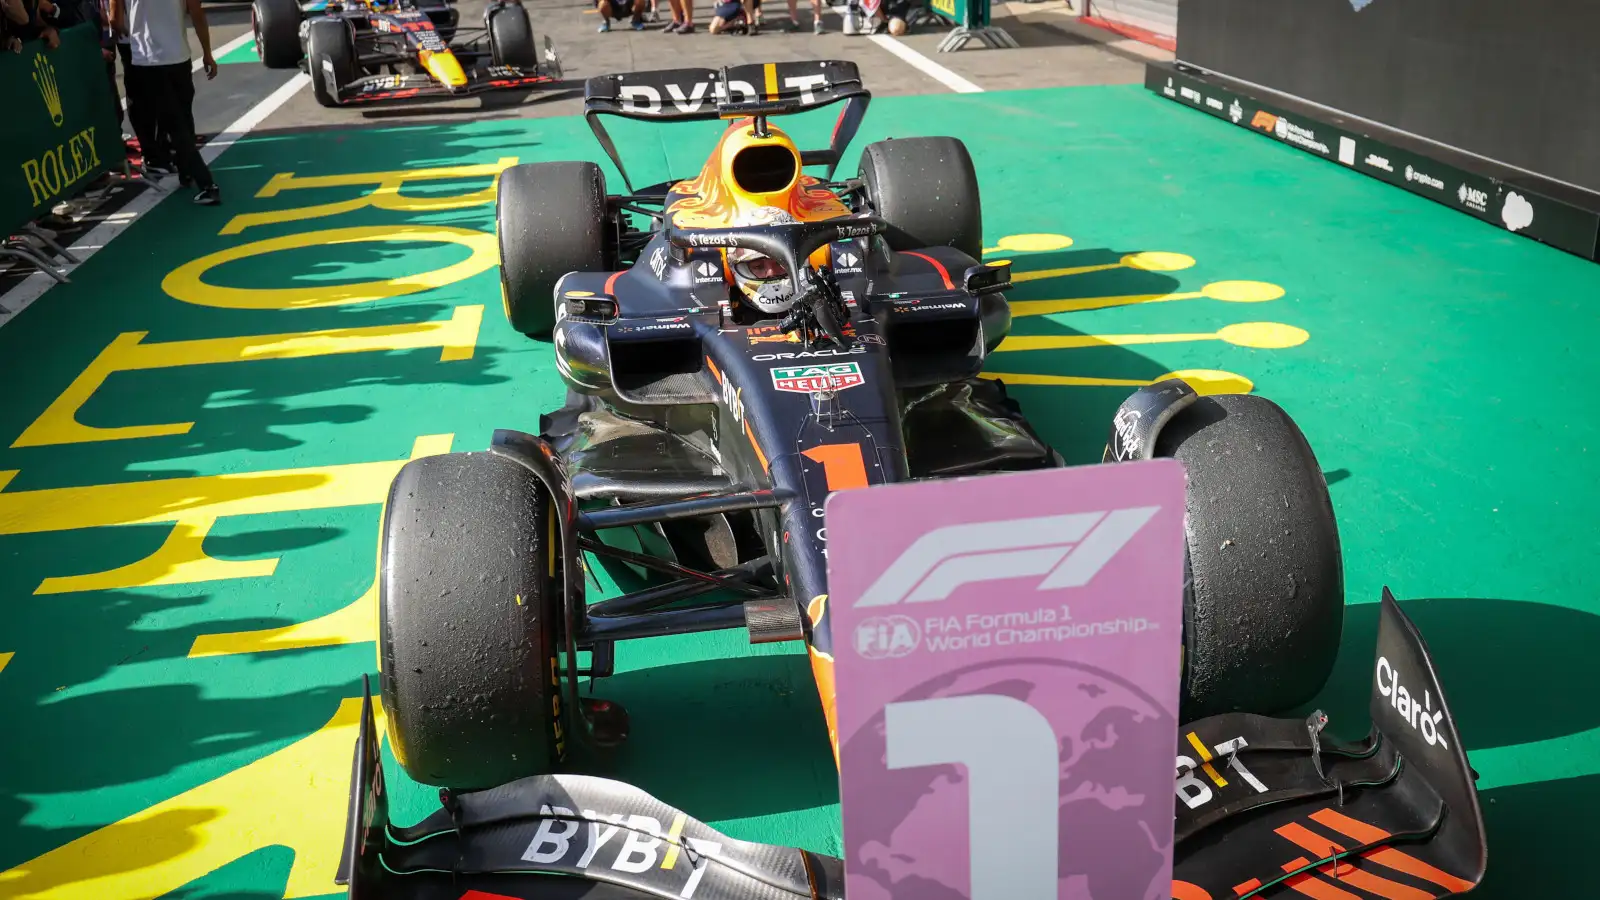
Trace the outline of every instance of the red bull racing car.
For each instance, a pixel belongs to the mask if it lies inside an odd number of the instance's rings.
[[[501,174],[497,213],[505,312],[516,329],[549,340],[570,398],[534,431],[497,430],[488,451],[416,458],[399,471],[385,505],[379,559],[381,693],[392,751],[413,780],[441,787],[442,809],[409,829],[390,824],[370,700],[358,744],[342,879],[354,898],[838,898],[857,861],[733,840],[625,783],[561,772],[628,739],[627,711],[578,687],[604,688],[620,640],[739,628],[754,642],[799,641],[807,647],[830,735],[834,701],[824,501],[835,490],[1062,465],[1000,385],[979,372],[1010,327],[1008,264],[984,264],[980,199],[970,155],[954,138],[912,138],[868,144],[856,178],[833,177],[870,100],[853,63],[821,61],[599,76],[586,84],[586,115],[627,188],[613,195],[592,162],[524,164]],[[1326,483],[1304,436],[1280,407],[1257,396],[1202,396],[1179,378],[1135,390],[1110,423],[1105,463],[1176,456],[1188,471],[1184,675],[1172,810],[1176,818],[1174,900],[1289,896],[1428,899],[1468,891],[1482,877],[1487,853],[1474,781],[1425,643],[1386,590],[1381,605],[1368,738],[1336,742],[1323,713],[1302,714],[1330,674],[1343,627],[1342,559]],[[600,117],[729,121],[698,174],[636,189]],[[586,555],[662,576],[643,588],[591,603],[586,596]],[[772,118],[843,103],[828,148],[801,149]],[[885,885],[885,896],[931,897],[910,882]]]
[[[325,107],[470,96],[488,91],[541,88],[561,82],[561,64],[548,35],[538,44],[522,0],[490,0],[480,29],[460,29],[459,12],[449,0],[252,0],[252,25],[258,54],[267,68],[302,68],[309,74],[316,100]]]

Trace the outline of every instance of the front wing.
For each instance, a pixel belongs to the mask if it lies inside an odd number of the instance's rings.
[[[467,84],[456,88],[448,87],[427,74],[367,76],[356,80],[341,90],[338,99],[339,105],[357,105],[385,101],[417,100],[466,97],[497,90],[524,89],[557,84],[560,78],[507,66],[496,66],[470,75]]]
[[[1384,590],[1375,658],[1371,736],[1358,744],[1339,744],[1322,737],[1327,718],[1319,713],[1304,721],[1228,713],[1183,726],[1178,746],[1173,900],[1240,900],[1251,897],[1425,900],[1464,893],[1480,882],[1487,862],[1484,830],[1474,782],[1425,644],[1388,590]],[[492,790],[441,796],[443,807],[413,827],[390,824],[370,694],[357,741],[345,847],[338,880],[355,900],[512,900],[678,898],[705,900],[844,900],[843,874],[853,861],[731,839],[629,784],[585,776],[555,775],[526,778]]]

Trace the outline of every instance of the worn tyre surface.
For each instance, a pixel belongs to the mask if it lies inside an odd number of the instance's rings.
[[[267,68],[276,69],[296,68],[302,55],[299,34],[301,12],[296,0],[254,0],[252,7],[252,24],[258,54]]]
[[[353,38],[349,26],[337,19],[318,19],[310,23],[307,39],[308,68],[314,96],[320,105],[331,108],[338,106],[337,98],[338,90],[356,78],[356,61]]]
[[[1312,699],[1327,681],[1338,652],[1342,630],[1344,595],[1339,537],[1325,480],[1307,440],[1286,413],[1268,399],[1249,395],[1201,397],[1161,429],[1155,455],[1182,459],[1188,472],[1187,527],[1192,593],[1186,616],[1184,722],[1230,710],[1277,714]]]
[[[591,162],[551,162],[516,165],[500,174],[496,204],[496,226],[501,258],[501,279],[505,312],[512,327],[526,335],[540,337],[549,335],[555,323],[555,287],[562,277],[572,271],[603,271],[607,266],[604,240],[607,223],[605,178],[599,167]]]
[[[404,465],[390,488],[381,534],[379,585],[379,637],[382,695],[392,747],[404,770],[418,782],[461,790],[488,788],[519,778],[551,771],[558,761],[559,701],[552,675],[557,594],[552,575],[551,499],[541,484],[519,464],[487,452],[422,457]]]
[[[948,137],[916,137],[875,142],[863,150],[859,172],[876,212],[891,224],[886,236],[893,250],[913,250],[934,246],[951,246],[980,261],[983,235],[980,195],[972,160],[962,141]]]
[[[492,60],[498,65],[514,66],[531,71],[538,67],[538,52],[528,13],[522,5],[509,5],[504,7],[491,18],[489,24]]]

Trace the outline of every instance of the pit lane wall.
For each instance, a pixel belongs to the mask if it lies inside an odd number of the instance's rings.
[[[1280,129],[1272,119],[1264,131],[1280,140],[1445,203],[1516,232],[1594,259],[1600,204],[1600,72],[1600,3],[1547,0],[1184,0],[1179,6],[1176,63],[1165,71],[1150,70],[1146,85],[1163,95],[1171,76],[1175,100],[1186,103],[1183,86],[1224,102],[1221,110],[1196,105],[1224,118],[1236,96],[1250,112],[1235,123],[1262,131],[1255,112],[1262,111],[1297,128]],[[1354,163],[1342,159],[1340,139],[1356,140],[1359,150]]]
[[[1175,62],[1148,64],[1145,86],[1155,94],[1435,201],[1516,234],[1537,240],[1587,259],[1600,261],[1600,193],[1589,192],[1432,142],[1384,125],[1351,116],[1293,97]]]
[[[98,30],[89,23],[62,30],[60,47],[51,51],[39,40],[26,42],[20,53],[0,53],[0,92],[5,110],[0,116],[0,235],[48,213],[58,203],[73,198],[123,157],[114,97],[100,50]]]

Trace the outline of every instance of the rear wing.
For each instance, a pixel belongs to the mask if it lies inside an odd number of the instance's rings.
[[[620,172],[631,193],[634,189],[614,144],[599,117],[608,115],[637,120],[676,122],[787,115],[844,103],[827,149],[802,151],[802,165],[827,165],[827,180],[831,180],[844,148],[850,143],[863,120],[870,97],[855,63],[841,60],[743,64],[719,69],[693,68],[601,75],[586,80],[584,116],[605,152]]]

